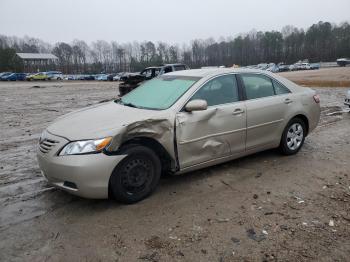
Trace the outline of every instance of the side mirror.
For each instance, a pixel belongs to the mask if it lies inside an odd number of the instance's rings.
[[[207,103],[207,101],[201,99],[198,99],[190,101],[186,104],[185,109],[187,112],[198,111],[206,110],[208,106]]]

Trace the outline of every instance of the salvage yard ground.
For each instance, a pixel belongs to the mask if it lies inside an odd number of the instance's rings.
[[[319,70],[310,70],[296,71],[280,73],[283,76],[295,82],[300,85],[315,87],[350,87],[350,67],[344,67],[342,68],[336,67],[332,68],[323,68]]]
[[[313,87],[321,96],[322,113],[320,125],[306,140],[304,147],[297,155],[286,157],[273,150],[253,155],[224,164],[180,176],[163,178],[159,187],[151,197],[137,204],[128,206],[105,200],[88,200],[73,196],[48,186],[40,173],[35,156],[36,145],[41,131],[58,116],[86,106],[116,97],[118,91],[116,82],[0,82],[0,89],[0,247],[0,261],[221,261],[348,261],[350,252],[350,117],[342,104],[347,88]],[[325,81],[350,81],[350,67],[313,71],[283,73],[288,78],[301,84],[311,80],[322,86]]]

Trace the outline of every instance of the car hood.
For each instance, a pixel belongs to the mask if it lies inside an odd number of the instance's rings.
[[[136,122],[146,121],[149,119],[156,119],[160,117],[162,111],[140,109],[126,106],[112,102],[109,102],[100,104],[82,109],[68,114],[56,119],[56,121],[47,128],[48,132],[65,138],[72,141],[75,140],[90,139],[101,138],[109,136],[114,136],[119,133],[120,130]]]

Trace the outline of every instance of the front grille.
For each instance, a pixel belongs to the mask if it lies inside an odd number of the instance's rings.
[[[60,142],[50,139],[45,139],[43,140],[39,143],[39,150],[43,153],[48,153],[52,148],[56,144]]]

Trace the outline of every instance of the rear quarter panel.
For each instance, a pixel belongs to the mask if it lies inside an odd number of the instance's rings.
[[[309,88],[305,88],[303,89],[298,91],[293,94],[293,105],[286,120],[287,120],[285,125],[294,117],[298,115],[304,115],[308,120],[309,128],[308,133],[309,133],[315,129],[319,122],[320,116],[320,104],[315,102],[314,98],[313,97],[316,93],[315,91]]]

